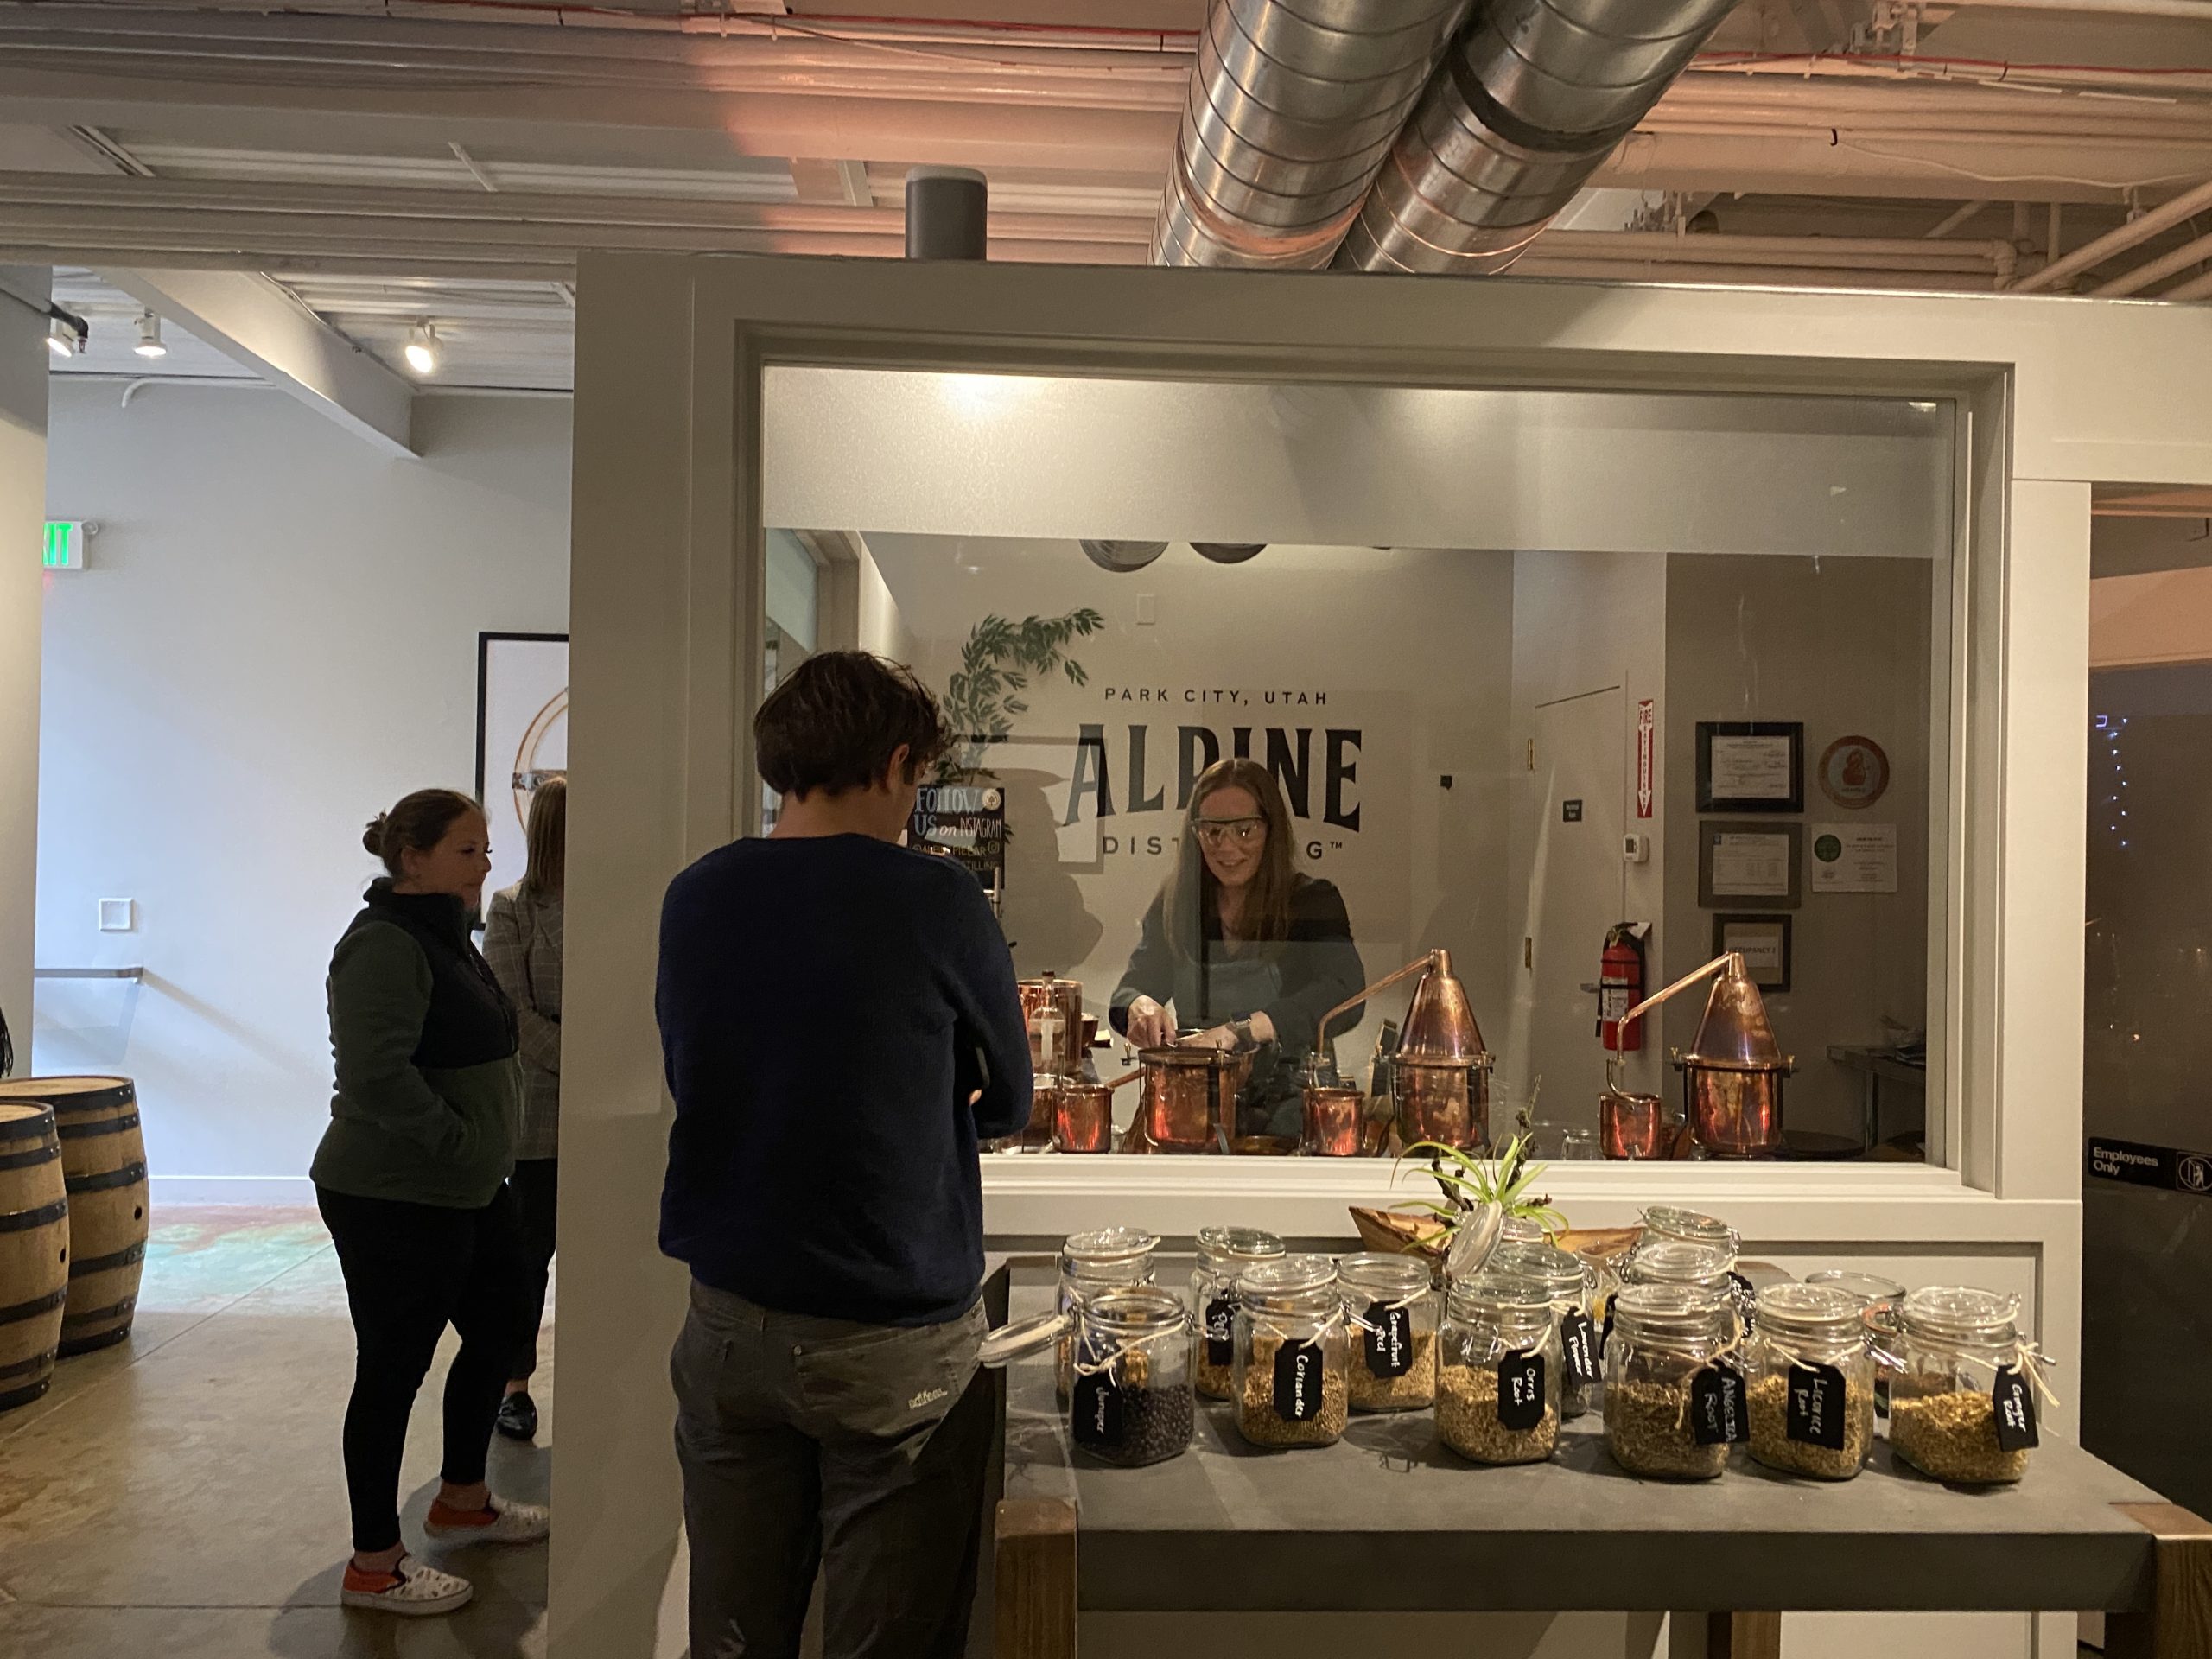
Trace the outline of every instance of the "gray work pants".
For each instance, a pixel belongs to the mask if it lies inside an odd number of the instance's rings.
[[[888,1327],[779,1313],[693,1281],[690,1314],[671,1356],[689,1548],[691,1659],[788,1659],[796,1655],[817,1567],[823,1571],[825,1659],[956,1659],[964,1650],[982,1522],[993,1395],[976,1361],[987,1319],[980,1303],[960,1319],[931,1327]]]

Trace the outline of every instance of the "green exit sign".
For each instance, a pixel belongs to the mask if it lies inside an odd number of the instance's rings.
[[[45,521],[42,565],[47,569],[80,569],[84,568],[84,524],[76,521]]]

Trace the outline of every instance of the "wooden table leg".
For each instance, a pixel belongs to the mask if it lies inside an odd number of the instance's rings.
[[[2113,1506],[2155,1537],[2152,1604],[2147,1608],[2110,1614],[2107,1619],[2107,1659],[2212,1659],[2212,1523],[2178,1506],[2162,1503],[2122,1503]]]
[[[1780,1659],[1781,1614],[1777,1611],[1734,1612],[1676,1612],[1669,1614],[1669,1659]]]
[[[1074,1659],[1077,1636],[1076,1510],[1072,1502],[1053,1499],[1005,1499],[997,1505],[995,1554],[995,1652],[998,1659]]]

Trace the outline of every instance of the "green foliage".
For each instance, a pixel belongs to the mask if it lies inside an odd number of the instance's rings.
[[[938,764],[935,780],[940,784],[971,782],[989,775],[983,764],[987,749],[1010,735],[1014,720],[1028,710],[1022,696],[1034,679],[1058,673],[1078,688],[1088,683],[1083,665],[1065,653],[1068,645],[1103,627],[1103,613],[1086,607],[1054,618],[1026,617],[1016,622],[992,613],[977,621],[962,651],[961,666],[950,677],[944,704],[948,724],[955,736],[954,747]]]
[[[1566,1230],[1566,1217],[1552,1207],[1548,1196],[1530,1193],[1530,1189],[1548,1166],[1529,1161],[1527,1137],[1516,1135],[1495,1160],[1484,1160],[1440,1143],[1424,1141],[1406,1147],[1399,1160],[1427,1154],[1427,1173],[1438,1183],[1443,1201],[1408,1200],[1393,1207],[1433,1214],[1446,1224],[1446,1236],[1455,1230],[1467,1211],[1478,1204],[1497,1203],[1505,1216],[1535,1218],[1549,1234]]]

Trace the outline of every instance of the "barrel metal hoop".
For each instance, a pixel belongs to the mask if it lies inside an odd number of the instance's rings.
[[[59,1160],[61,1155],[59,1142],[50,1138],[44,1144],[30,1150],[0,1154],[0,1173],[35,1166]]]
[[[58,1353],[61,1358],[69,1358],[120,1344],[128,1339],[131,1333],[131,1325],[126,1313],[124,1322],[111,1329],[86,1337],[67,1338],[59,1345]]]
[[[35,1402],[44,1395],[50,1388],[52,1376],[50,1370],[39,1376],[35,1381],[25,1387],[0,1393],[0,1412]]]
[[[105,1089],[70,1093],[58,1096],[26,1094],[22,1098],[42,1102],[53,1107],[57,1115],[79,1115],[92,1111],[110,1109],[118,1105],[136,1105],[135,1085],[127,1082]],[[43,1079],[26,1079],[21,1081],[34,1086]]]
[[[67,1199],[62,1199],[33,1209],[0,1214],[0,1233],[29,1230],[64,1220],[67,1213]]]
[[[0,1121],[0,1142],[50,1135],[53,1128],[51,1116],[46,1114],[14,1116]],[[32,1102],[27,1103],[41,1106],[44,1103]]]
[[[68,1332],[73,1329],[118,1318],[127,1319],[133,1313],[137,1298],[135,1294],[107,1307],[66,1316],[62,1326],[65,1350],[69,1344]]]
[[[135,1264],[143,1260],[147,1246],[143,1240],[120,1251],[98,1257],[78,1257],[70,1263],[70,1275],[73,1279],[82,1276],[89,1276]],[[93,1315],[78,1316],[88,1319]]]
[[[67,1296],[67,1284],[49,1294],[10,1306],[0,1307],[0,1326],[34,1318],[63,1306]],[[0,1371],[0,1376],[7,1374]]]
[[[85,1122],[67,1122],[59,1125],[58,1135],[64,1140],[81,1139],[120,1133],[140,1128],[141,1116],[135,1111],[123,1117]]]
[[[143,1160],[111,1171],[92,1174],[68,1176],[66,1181],[67,1191],[73,1194],[93,1193],[126,1187],[144,1182],[147,1177],[147,1166]]]

